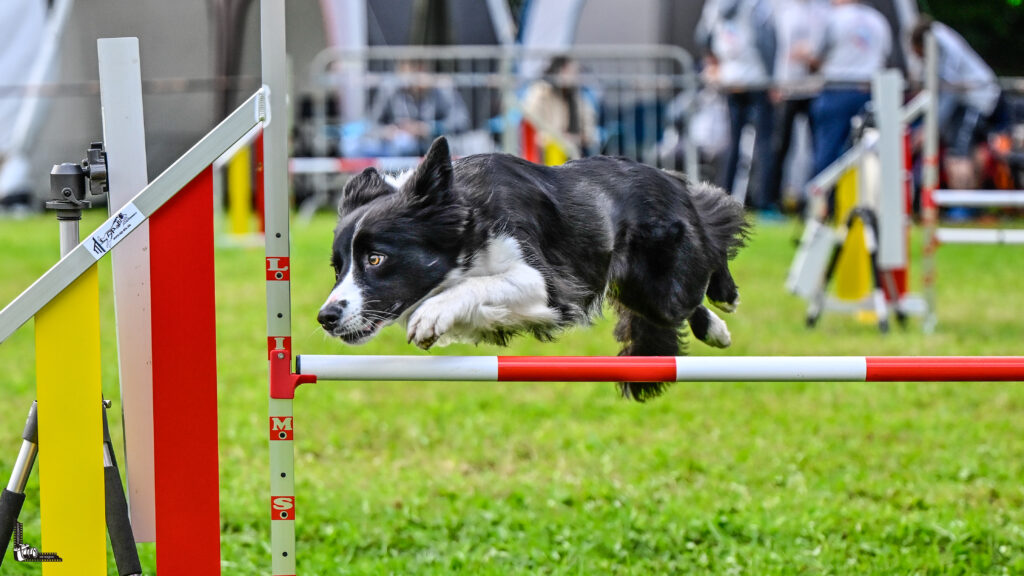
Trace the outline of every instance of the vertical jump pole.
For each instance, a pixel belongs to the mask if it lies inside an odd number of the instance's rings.
[[[261,0],[260,22],[262,78],[267,93],[263,141],[263,158],[256,161],[263,165],[265,223],[267,319],[270,391],[268,429],[270,444],[270,497],[272,576],[296,575],[295,538],[294,456],[292,431],[291,354],[289,256],[289,203],[287,167],[287,115],[286,97],[288,90],[285,33],[285,0]]]
[[[125,471],[133,532],[137,542],[153,542],[155,538],[155,493],[153,444],[152,359],[149,238],[149,221],[143,221],[135,231],[112,250],[113,283],[125,449]],[[109,208],[112,216],[148,184],[139,45],[137,38],[110,38],[97,41],[104,144],[108,160]]]
[[[924,225],[923,268],[923,285],[926,304],[925,333],[934,332],[937,323],[935,286],[936,278],[936,251],[938,247],[936,232],[938,221],[938,208],[934,201],[933,195],[938,187],[939,174],[938,167],[939,159],[938,92],[939,88],[938,69],[938,47],[936,39],[930,31],[925,36],[925,89],[929,96],[924,120],[924,144],[921,201],[922,220]]]

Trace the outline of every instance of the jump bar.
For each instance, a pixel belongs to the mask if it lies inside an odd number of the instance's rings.
[[[352,381],[361,380],[533,381],[538,382],[583,381],[861,381],[875,382],[1002,381],[1024,381],[1024,357],[877,357],[867,356],[669,357],[540,357],[518,356],[375,356],[299,355],[296,361],[296,373],[316,376],[318,380]]]
[[[940,206],[989,207],[1024,207],[1024,190],[1018,191],[988,190],[963,190],[947,189],[945,190],[936,190],[933,194],[933,201]]]
[[[971,228],[938,228],[935,232],[935,238],[941,244],[956,244],[1013,245],[1024,244],[1024,229],[993,229]]]

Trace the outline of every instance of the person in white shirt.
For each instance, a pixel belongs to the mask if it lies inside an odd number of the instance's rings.
[[[771,162],[771,148],[773,116],[768,92],[774,72],[776,41],[773,22],[771,0],[707,0],[696,33],[697,43],[706,50],[705,73],[709,81],[726,96],[730,118],[730,140],[725,156],[724,170],[720,171],[719,185],[732,192],[738,165],[740,140],[743,128],[750,123],[755,128],[754,169],[759,175],[754,194],[745,195],[751,205],[762,209]]]
[[[814,126],[814,174],[819,173],[841,156],[851,133],[851,121],[864,107],[870,99],[871,82],[874,75],[884,69],[891,54],[893,41],[891,28],[885,17],[875,9],[857,0],[832,0],[832,8],[829,14],[822,46],[810,59],[811,65],[824,79],[825,87],[812,104],[811,113]]]
[[[947,157],[967,158],[982,134],[985,127],[994,123],[1001,96],[1001,90],[994,72],[968,44],[962,36],[949,27],[926,16],[922,16],[911,32],[911,46],[917,57],[923,57],[925,34],[930,31],[935,37],[939,53],[938,72],[940,80],[940,88],[938,98],[939,124]]]
[[[777,210],[781,203],[781,187],[784,163],[789,152],[797,118],[803,116],[810,124],[810,109],[811,103],[820,86],[811,76],[809,57],[824,41],[825,27],[830,7],[828,0],[775,0],[775,23],[777,39],[777,57],[775,67],[775,87],[772,93],[772,99],[776,104],[776,111],[772,165],[765,198],[767,205]]]

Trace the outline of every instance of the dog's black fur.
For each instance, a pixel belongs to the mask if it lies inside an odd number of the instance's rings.
[[[371,338],[380,327],[400,319],[410,321],[409,336],[425,349],[444,336],[503,344],[516,333],[526,331],[547,340],[569,325],[585,323],[599,311],[606,293],[620,316],[614,335],[623,345],[620,355],[669,356],[679,355],[687,321],[698,338],[706,341],[711,323],[722,322],[702,305],[705,295],[722,310],[733,311],[739,296],[727,263],[744,244],[748,228],[741,206],[718,188],[689,182],[685,177],[622,158],[596,157],[573,161],[559,167],[545,167],[505,154],[474,155],[452,162],[445,138],[436,140],[411,178],[398,189],[370,168],[349,181],[341,199],[332,255],[337,290],[345,277],[363,301],[354,318],[346,317],[347,300],[333,295],[321,310],[319,319],[326,331],[352,344]],[[521,251],[522,261],[541,275],[549,316],[544,320],[501,321],[501,315],[470,311],[451,320],[455,326],[472,326],[455,337],[445,331],[443,322],[425,337],[415,313],[424,303],[472,277],[488,273],[482,263],[497,238],[512,238]],[[622,395],[642,401],[661,393],[665,383],[620,383]],[[516,275],[494,277],[496,295],[515,283]],[[501,306],[481,295],[480,308]]]

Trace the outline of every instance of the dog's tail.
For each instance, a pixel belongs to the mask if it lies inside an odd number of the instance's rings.
[[[689,190],[691,199],[705,231],[711,250],[720,252],[723,258],[731,260],[746,243],[750,233],[751,227],[746,217],[743,205],[731,197],[725,190],[705,182],[694,182],[681,173],[669,171],[671,175],[678,179]]]
[[[618,321],[614,333],[616,340],[623,344],[619,356],[678,356],[683,345],[681,332],[674,328],[656,324],[619,304],[618,309]],[[641,402],[660,396],[668,386],[670,382],[619,382],[618,387],[623,397]]]

